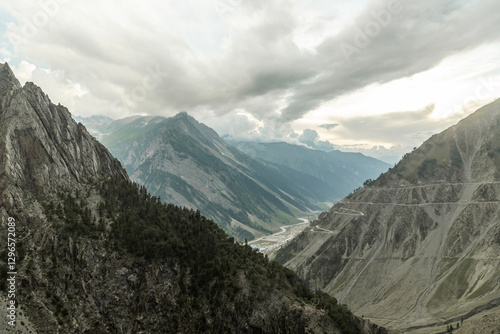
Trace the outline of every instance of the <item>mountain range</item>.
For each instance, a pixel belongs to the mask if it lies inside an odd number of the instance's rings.
[[[227,236],[218,225],[195,210],[166,203],[163,197],[149,193],[146,187],[132,182],[121,163],[60,105],[54,105],[40,87],[28,82],[22,87],[7,64],[0,64],[0,230],[7,236],[8,222],[16,221],[15,274],[0,271],[0,307],[5,310],[9,302],[7,278],[16,278],[17,331],[28,333],[153,333],[388,333],[370,321],[399,332],[442,333],[453,323],[458,333],[495,332],[500,322],[500,100],[487,105],[448,129],[433,136],[376,179],[369,180],[316,219],[303,233],[279,250],[275,258],[287,268]],[[293,197],[277,185],[276,193],[251,173],[269,173],[287,164],[291,174],[300,173],[325,183],[323,170],[306,165],[308,160],[320,159],[323,153],[298,153],[295,158],[288,150],[301,150],[284,144],[232,143],[246,149],[250,156],[223,142],[214,131],[183,113],[171,118],[140,117],[115,121],[104,118],[95,119],[96,128],[109,127],[101,136],[122,144],[133,137],[131,153],[144,158],[138,166],[153,166],[154,158],[176,154],[181,167],[223,172],[232,177],[235,169],[244,171],[241,181],[247,178],[271,194],[286,194],[288,208],[309,205],[319,191]],[[0,266],[6,268],[8,255],[5,237],[0,243]],[[3,330],[12,329],[3,316],[0,325]],[[227,164],[217,165],[214,156]],[[363,318],[356,318],[345,305]]]
[[[407,154],[396,166],[333,206],[328,212],[323,213],[304,232],[278,252],[276,260],[294,270],[311,285],[339,298],[356,312],[376,321],[387,327],[409,332],[435,325],[445,333],[447,324],[454,324],[485,311],[500,314],[500,99],[472,114],[447,130],[433,136],[412,152]]]
[[[145,187],[132,183],[120,163],[81,124],[77,124],[64,106],[53,104],[40,88],[31,82],[21,86],[7,64],[0,64],[0,202],[1,232],[7,237],[8,228],[15,230],[12,255],[7,253],[6,237],[1,239],[0,303],[4,311],[11,305],[15,305],[15,329],[2,315],[0,323],[3,332],[32,333],[253,333],[387,333],[386,330],[354,316],[349,310],[327,294],[309,289],[294,273],[226,235],[222,229],[196,211],[160,202],[159,198],[148,193]],[[16,258],[10,264],[9,274],[6,269],[8,258]]]
[[[366,180],[376,178],[383,172],[387,171],[390,165],[374,158],[368,157],[360,153],[352,153],[335,150],[327,152],[308,148],[304,146],[290,144],[284,142],[262,143],[235,141],[227,141],[231,144],[243,152],[253,157],[269,162],[290,167],[295,170],[315,177],[319,179],[331,189],[330,198],[332,202],[336,202],[343,198],[355,189],[362,185]]]
[[[136,116],[114,121],[106,117],[76,118],[94,131],[95,135],[122,163],[133,181],[146,186],[153,195],[158,196],[165,202],[200,210],[202,214],[218,222],[225,231],[240,240],[249,240],[278,231],[280,226],[300,222],[299,218],[310,218],[313,212],[319,210],[321,203],[335,202],[363,183],[368,178],[375,177],[387,169],[389,165],[363,155],[338,152],[325,153],[294,145],[283,144],[287,150],[281,150],[280,157],[288,156],[298,163],[291,164],[284,159],[273,161],[262,156],[251,156],[227,143],[212,129],[182,111],[174,117],[168,118],[148,116]]]

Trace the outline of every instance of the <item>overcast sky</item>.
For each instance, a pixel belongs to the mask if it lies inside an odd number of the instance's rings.
[[[8,61],[21,82],[34,81],[56,102],[66,105],[75,115],[86,116],[101,114],[116,118],[139,114],[170,116],[184,110],[221,134],[248,140],[302,142],[323,149],[333,147],[347,151],[358,151],[377,157],[403,154],[433,134],[443,130],[479,107],[500,97],[500,0],[349,1],[295,0],[166,0],[121,1],[31,0],[0,0],[0,61]]]

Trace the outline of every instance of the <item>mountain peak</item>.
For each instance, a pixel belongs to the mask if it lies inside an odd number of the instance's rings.
[[[170,124],[169,126],[175,125],[175,130],[181,130],[190,135],[196,137],[200,140],[204,141],[206,144],[213,143],[213,141],[221,141],[220,137],[214,130],[202,123],[197,120],[186,112],[182,111],[175,115],[174,117],[168,118],[166,124]]]
[[[175,116],[171,117],[171,120],[179,121],[183,121],[188,122],[194,124],[199,124],[199,123],[195,118],[191,116],[185,111],[178,112]]]
[[[15,76],[12,70],[7,62],[3,63],[5,64],[0,63],[0,82],[4,83],[5,82],[9,82],[15,84],[19,89],[21,86],[19,82]]]
[[[8,96],[12,97],[12,91],[16,89],[20,89],[21,85],[15,76],[13,72],[7,62],[3,63],[5,64],[0,63],[0,109],[4,109],[6,102]]]
[[[118,161],[112,157],[110,153],[88,133],[84,126],[75,122],[67,108],[61,105],[54,105],[41,88],[30,82],[21,87],[8,65],[3,63],[0,67],[0,108],[1,112],[0,133],[0,154],[6,159],[0,159],[1,169],[11,176],[13,182],[35,190],[39,194],[46,194],[54,192],[62,187],[74,187],[75,184],[92,180],[97,175],[118,175],[125,179],[129,178]]]
[[[182,111],[178,113],[173,117],[178,118],[184,118],[189,117],[189,115],[186,111]]]
[[[405,181],[411,184],[434,183],[444,181],[463,182],[500,180],[500,136],[497,132],[500,128],[500,99],[483,107],[442,132],[433,136],[424,142],[419,148],[408,154],[393,168],[392,172],[387,173],[376,182],[377,186],[385,185],[391,180],[395,185]]]
[[[179,120],[188,121],[192,123],[198,123],[196,119],[188,114],[186,111],[182,111],[176,114],[176,115],[171,118],[174,120]]]

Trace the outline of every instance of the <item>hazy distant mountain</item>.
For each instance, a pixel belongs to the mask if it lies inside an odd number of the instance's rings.
[[[77,116],[73,116],[74,120],[81,123],[85,125],[90,134],[94,136],[98,139],[102,138],[103,134],[107,133],[112,130],[107,128],[114,120],[110,118],[105,116],[93,116],[85,118]]]
[[[367,179],[373,179],[377,177],[382,173],[387,171],[390,165],[374,158],[368,157],[358,153],[348,153],[335,150],[328,152],[310,149],[304,146],[294,145],[282,142],[272,143],[265,143],[245,142],[228,140],[229,143],[250,156],[286,166],[296,170],[313,176],[321,180],[330,187],[331,191],[330,197],[333,202],[341,199],[358,187],[362,185]]]
[[[230,234],[242,239],[252,239],[256,236],[269,233],[278,229],[281,225],[300,221],[296,219],[308,215],[311,210],[317,210],[317,202],[332,202],[336,190],[318,178],[282,165],[271,164],[251,157],[241,152],[221,139],[214,130],[198,122],[186,113],[180,113],[173,118],[151,117],[132,117],[108,123],[98,130],[102,134],[101,141],[122,163],[134,181],[144,185],[156,196],[160,196],[163,201],[200,210],[205,215],[217,222]]]
[[[276,259],[292,268],[311,284],[333,294],[360,314],[380,320],[383,325],[400,329],[466,319],[475,313],[497,307],[500,301],[500,100],[482,108],[442,133],[433,136],[417,149],[407,155],[391,170],[323,213],[310,227],[279,252]]]

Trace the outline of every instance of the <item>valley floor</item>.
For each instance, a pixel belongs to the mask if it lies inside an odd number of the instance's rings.
[[[310,222],[309,222],[308,218],[299,218],[304,222],[296,224],[287,226],[281,226],[281,231],[274,234],[262,237],[249,242],[250,247],[258,249],[263,254],[269,254],[278,249],[285,244],[291,240],[309,226]]]

